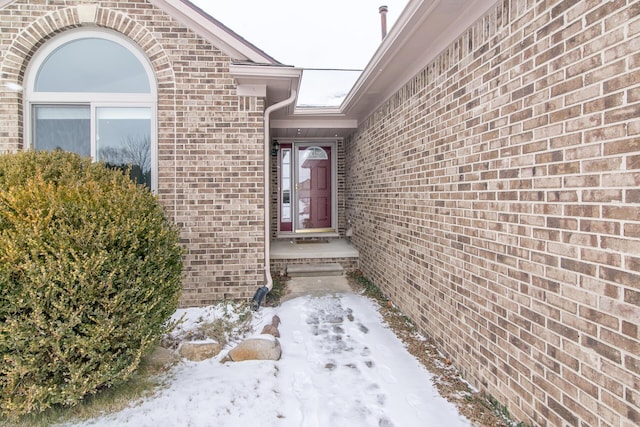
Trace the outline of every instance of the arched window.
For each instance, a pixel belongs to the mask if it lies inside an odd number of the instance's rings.
[[[156,118],[156,83],[150,64],[142,52],[128,40],[118,34],[108,31],[79,29],[66,32],[50,40],[36,53],[27,71],[25,133],[28,142],[26,146],[39,150],[50,150],[59,149],[71,151],[117,167],[129,167],[133,178],[153,189],[157,188]]]

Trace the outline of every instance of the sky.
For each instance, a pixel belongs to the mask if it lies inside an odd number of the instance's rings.
[[[342,102],[357,79],[381,43],[381,22],[379,6],[387,5],[387,32],[389,32],[409,0],[233,0],[190,0],[197,6],[245,39],[281,63],[304,69],[297,102],[297,107],[319,106],[338,107]]]
[[[409,0],[232,0],[190,0],[196,5],[251,43],[282,63],[304,68],[320,68],[363,69],[374,54],[381,41],[381,30],[379,6],[386,5],[389,10],[387,14],[387,27],[389,31]]]
[[[274,313],[280,317],[281,323],[279,327],[282,355],[279,361],[220,362],[234,344],[229,346],[214,358],[198,362],[182,361],[167,374],[165,385],[157,390],[154,396],[145,398],[117,413],[66,426],[83,427],[93,426],[104,427],[231,427],[250,426],[273,427],[314,427],[337,426],[362,427],[454,427],[471,426],[470,422],[459,414],[455,406],[441,397],[432,382],[432,375],[407,351],[405,346],[383,322],[375,303],[363,296],[354,294],[336,294],[317,297],[307,296],[292,299],[275,308],[263,307],[253,315],[254,331],[261,331],[263,326],[271,323]],[[173,319],[185,318],[176,333],[185,334],[220,316],[234,316],[228,305],[177,310]],[[274,340],[272,336],[256,335],[261,339]]]

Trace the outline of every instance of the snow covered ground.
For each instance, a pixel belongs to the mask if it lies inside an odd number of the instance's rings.
[[[199,362],[182,362],[171,370],[167,386],[158,390],[155,395],[120,412],[78,424],[73,426],[144,426],[237,427],[250,426],[271,427],[344,426],[355,427],[470,426],[469,422],[459,414],[455,407],[440,396],[431,381],[431,376],[383,323],[374,303],[365,297],[351,293],[318,297],[302,297],[291,300],[276,308],[262,308],[255,316],[255,330],[259,332],[277,314],[282,322],[279,328],[283,353],[280,361],[254,361],[219,363],[230,348],[225,349],[217,358]],[[176,316],[186,315],[183,329],[215,314],[205,309],[178,310]]]

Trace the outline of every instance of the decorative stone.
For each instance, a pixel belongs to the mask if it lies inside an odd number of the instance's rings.
[[[210,341],[201,341],[183,342],[179,349],[180,356],[189,360],[196,361],[202,361],[216,356],[220,352],[221,348],[220,344],[217,342],[212,340]]]
[[[272,324],[268,324],[270,325],[265,325],[262,330],[261,334],[267,334],[271,335],[275,337],[280,337],[279,331],[277,327]]]
[[[78,21],[82,23],[95,23],[97,14],[98,6],[94,4],[81,4],[77,6]]]
[[[276,315],[274,315],[271,324],[267,325],[264,326],[261,332],[262,335],[267,334],[271,335],[275,337],[280,337],[280,333],[279,332],[278,327],[281,322],[280,318]]]
[[[148,363],[152,366],[156,368],[161,368],[169,365],[173,363],[177,360],[176,354],[172,350],[159,346],[153,350],[153,351],[147,358]]]
[[[227,361],[264,360],[279,360],[282,353],[280,342],[273,336],[269,334],[264,334],[244,341],[231,350],[228,354],[222,361],[223,363]]]
[[[281,322],[281,321],[279,317],[280,316],[274,315],[272,319],[272,325],[277,328]]]

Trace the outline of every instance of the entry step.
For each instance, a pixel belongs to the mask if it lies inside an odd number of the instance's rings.
[[[344,271],[343,267],[337,263],[325,263],[319,264],[300,264],[288,265],[286,270],[289,277],[304,277],[327,276],[339,276],[343,275]]]

